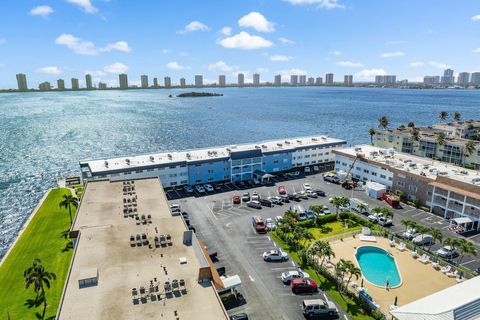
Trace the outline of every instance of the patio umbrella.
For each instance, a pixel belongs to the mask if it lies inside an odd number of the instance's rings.
[[[393,305],[397,306],[398,298],[396,295],[394,301]]]

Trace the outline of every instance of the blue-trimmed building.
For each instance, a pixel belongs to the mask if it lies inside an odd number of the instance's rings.
[[[255,171],[262,171],[268,173],[276,173],[309,166],[317,166],[324,167],[333,163],[334,157],[332,150],[345,146],[347,141],[324,136],[313,136],[290,139],[267,141],[251,144],[245,144],[177,152],[172,152],[99,160],[91,160],[79,161],[83,180],[113,179],[134,179],[159,176],[164,187],[172,187],[186,185],[193,185],[225,181],[237,182],[238,181],[253,180]]]

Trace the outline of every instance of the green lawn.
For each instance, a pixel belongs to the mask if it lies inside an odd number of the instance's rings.
[[[354,320],[373,320],[373,318],[365,314],[362,308],[358,306],[346,297],[342,296],[337,290],[336,285],[330,282],[321,275],[317,275],[313,269],[309,268],[303,269],[307,272],[320,287],[324,291],[328,293],[333,300]],[[297,253],[290,250],[289,246],[287,245],[274,234],[276,233],[270,233],[270,236],[278,243],[282,250],[288,253],[291,259],[295,261],[297,265],[301,265],[300,259],[298,257]],[[341,222],[334,222],[325,224],[332,227],[332,229],[336,229],[334,226]],[[340,227],[345,231],[345,230],[341,224],[338,228],[340,231]],[[323,235],[324,238],[328,235]],[[352,231],[350,228],[348,231]],[[317,228],[311,228],[314,229],[319,229]],[[342,233],[339,232],[335,234]],[[331,234],[327,236],[334,235]]]
[[[315,239],[319,239],[333,236],[349,232],[360,230],[362,229],[362,226],[352,221],[348,222],[348,229],[346,228],[344,223],[340,221],[334,221],[336,222],[331,222],[323,225],[319,227],[308,228],[308,231],[311,232]]]
[[[23,275],[23,271],[30,266],[35,258],[40,258],[46,270],[56,274],[57,279],[51,283],[51,288],[46,290],[47,308],[45,319],[55,316],[61,296],[64,284],[73,252],[71,242],[68,238],[68,232],[70,225],[68,210],[59,207],[59,203],[62,199],[62,194],[69,194],[71,190],[64,188],[58,188],[50,191],[43,204],[33,218],[0,268],[0,319],[35,319],[35,312],[43,313],[43,306],[29,308],[25,303],[27,299],[35,299],[35,294],[32,285],[29,289],[25,289],[25,281]]]

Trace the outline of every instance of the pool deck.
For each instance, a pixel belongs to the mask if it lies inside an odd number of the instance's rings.
[[[389,314],[390,307],[397,296],[399,306],[406,304],[441,290],[456,284],[455,278],[451,278],[433,268],[431,263],[424,264],[411,256],[411,252],[407,250],[402,252],[394,247],[390,247],[388,239],[376,236],[377,242],[366,242],[353,237],[330,242],[331,247],[335,253],[336,257],[331,259],[332,263],[337,263],[341,258],[352,261],[358,266],[358,263],[355,257],[356,248],[363,246],[372,246],[382,248],[391,254],[395,259],[402,282],[400,286],[388,290],[383,287],[376,286],[364,279],[364,286],[369,294],[371,295],[384,313]],[[362,279],[358,279],[356,284],[360,285]]]

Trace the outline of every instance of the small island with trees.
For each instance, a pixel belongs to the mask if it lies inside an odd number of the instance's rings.
[[[181,98],[186,97],[204,97],[219,96],[223,96],[223,94],[206,92],[189,92],[185,93],[182,93],[176,96]]]

